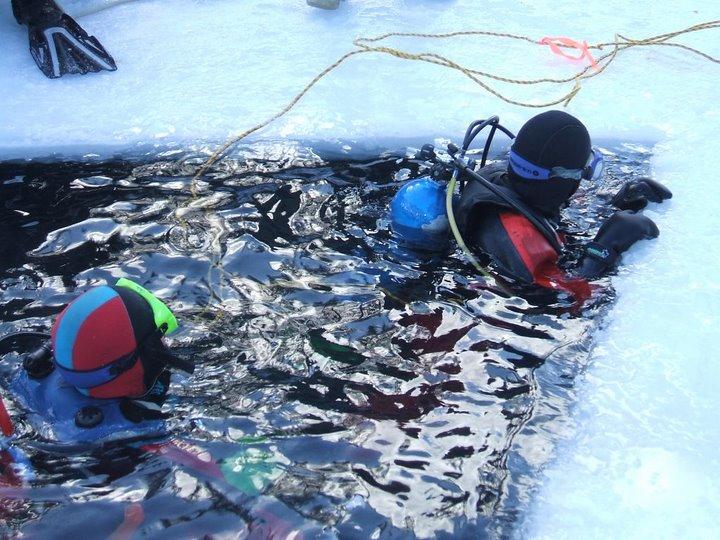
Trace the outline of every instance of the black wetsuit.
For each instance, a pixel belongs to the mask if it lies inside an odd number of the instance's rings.
[[[478,181],[469,179],[460,199],[457,210],[458,224],[465,239],[471,247],[491,255],[498,269],[506,275],[523,283],[544,283],[548,273],[554,276],[558,274],[557,261],[563,242],[555,230],[555,223],[525,204],[522,213]],[[504,183],[506,164],[493,164],[479,171],[482,176],[497,186],[511,198],[522,204],[520,197]]]
[[[598,277],[614,267],[620,255],[638,240],[657,237],[659,231],[650,219],[637,212],[649,202],[660,202],[672,196],[669,190],[652,179],[642,178],[627,183],[611,201],[612,205],[621,210],[612,215],[600,228],[594,240],[586,245],[578,267],[572,274],[559,268],[558,261],[564,247],[564,238],[556,232],[560,211],[555,211],[557,218],[551,218],[536,208],[527,204],[519,194],[509,187],[507,165],[503,163],[488,166],[478,172],[519,204],[516,208],[471,177],[462,193],[456,211],[458,225],[469,248],[489,254],[500,273],[523,284],[534,284],[566,291],[581,299],[591,294],[588,280]]]

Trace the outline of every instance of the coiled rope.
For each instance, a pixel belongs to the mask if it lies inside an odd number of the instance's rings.
[[[575,74],[564,78],[552,78],[522,79],[506,77],[491,73],[465,67],[444,56],[434,53],[411,53],[400,49],[384,46],[370,45],[394,37],[406,37],[428,39],[446,39],[463,36],[480,36],[511,39],[538,45],[539,41],[527,36],[515,34],[486,31],[462,31],[438,34],[393,32],[370,38],[357,38],[352,43],[357,48],[343,55],[316,75],[286,106],[270,118],[231,138],[212,154],[199,169],[194,178],[198,179],[228,150],[237,143],[287,114],[317,83],[351,57],[367,53],[382,53],[405,60],[426,62],[459,71],[488,92],[507,103],[528,108],[544,108],[560,104],[567,105],[581,89],[580,81],[594,77],[604,72],[616,58],[619,52],[641,46],[666,46],[678,48],[694,53],[711,62],[720,64],[719,59],[692,47],[677,43],[668,43],[668,40],[681,35],[720,27],[720,19],[694,25],[684,29],[637,40],[616,33],[614,41],[589,46],[588,49],[601,50],[612,45],[612,51],[604,54],[596,60],[599,68],[592,72],[592,66],[587,66]],[[482,80],[481,77],[501,82],[519,85],[532,85],[545,83],[558,84],[574,83],[573,88],[561,96],[546,102],[538,103],[511,99]],[[193,185],[193,193],[197,189]]]

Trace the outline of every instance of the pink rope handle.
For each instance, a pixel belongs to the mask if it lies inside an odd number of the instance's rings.
[[[579,42],[575,40],[565,37],[544,37],[538,42],[542,45],[548,45],[553,53],[571,60],[579,60],[586,59],[597,72],[599,69],[597,63],[590,52],[586,41]],[[566,52],[559,47],[561,45],[579,50],[578,56],[574,56]]]

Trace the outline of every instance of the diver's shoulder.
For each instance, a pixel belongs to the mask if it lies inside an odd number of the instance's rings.
[[[499,161],[491,162],[483,167],[476,169],[476,172],[496,184],[500,185],[504,185],[504,181],[507,175],[507,160],[501,160]]]

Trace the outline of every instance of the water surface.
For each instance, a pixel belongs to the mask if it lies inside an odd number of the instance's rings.
[[[427,172],[424,164],[406,156],[384,155],[368,161],[323,161],[309,150],[277,146],[250,149],[220,164],[198,185],[190,180],[202,158],[192,154],[142,163],[0,164],[0,336],[22,329],[49,330],[54,315],[83,290],[125,276],[140,282],[170,304],[182,325],[169,341],[180,353],[193,357],[199,366],[193,376],[175,375],[167,405],[172,417],[166,437],[117,441],[95,447],[63,445],[46,438],[4,391],[18,434],[11,444],[28,457],[31,470],[22,489],[2,487],[4,534],[105,537],[121,526],[126,512],[137,518],[136,536],[232,538],[239,531],[252,538],[284,537],[298,530],[303,537],[382,538],[508,536],[530,500],[537,473],[569,430],[574,381],[585,365],[593,334],[613,299],[607,283],[581,309],[566,295],[514,287],[510,296],[476,274],[458,250],[434,255],[410,252],[393,242],[385,215],[390,198],[404,181]],[[564,215],[571,248],[593,236],[600,220],[611,212],[603,203],[621,182],[648,171],[649,151],[639,146],[607,144],[608,172],[602,185],[583,186]],[[18,357],[6,343],[0,351],[5,382],[17,368]],[[33,340],[15,340],[15,348],[31,347]]]

